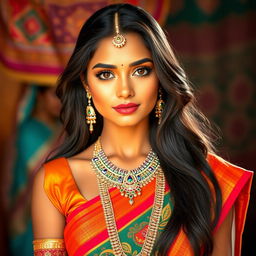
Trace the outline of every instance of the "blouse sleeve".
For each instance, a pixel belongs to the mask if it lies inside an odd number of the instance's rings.
[[[49,162],[44,165],[45,173],[44,185],[44,189],[49,199],[58,210],[66,217],[75,209],[84,203],[84,199],[80,193],[75,181],[67,159],[65,158],[59,158]]]
[[[56,159],[44,164],[45,175],[44,182],[44,189],[49,199],[56,208],[64,215],[65,215],[65,209],[63,209],[63,198],[62,194],[63,192],[63,177],[62,172],[63,174],[63,166],[65,169],[65,165],[64,167],[61,159]]]

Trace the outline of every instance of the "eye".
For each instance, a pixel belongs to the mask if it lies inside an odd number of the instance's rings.
[[[108,80],[114,78],[114,76],[112,72],[110,71],[102,71],[96,74],[96,76],[101,80]]]
[[[149,75],[152,69],[149,67],[141,67],[137,68],[134,72],[133,75],[138,76],[145,76]]]

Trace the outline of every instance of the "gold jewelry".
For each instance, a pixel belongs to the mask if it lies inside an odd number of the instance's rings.
[[[126,43],[126,39],[123,35],[118,32],[120,32],[119,27],[118,12],[116,12],[114,16],[114,20],[116,36],[115,35],[112,41],[113,45],[118,48],[119,48],[123,47]]]
[[[134,201],[134,197],[141,194],[141,188],[147,184],[154,179],[158,170],[160,166],[159,160],[156,154],[151,150],[150,151],[145,160],[139,167],[131,170],[127,170],[119,168],[109,161],[102,148],[99,137],[94,147],[94,155],[91,161],[92,167],[96,172],[98,177],[104,181],[108,187],[116,187],[121,191],[121,195],[129,198],[129,203],[132,205]]]
[[[162,114],[164,107],[165,104],[162,98],[162,90],[163,89],[159,88],[159,98],[156,104],[155,111],[156,117],[160,119],[158,119],[158,124],[162,123],[161,122],[162,116]]]
[[[91,95],[88,90],[86,93],[87,93],[88,104],[86,108],[86,114],[87,124],[89,124],[89,130],[91,134],[93,131],[93,124],[97,123],[96,122],[96,116],[94,108],[91,105]]]
[[[66,252],[64,239],[38,239],[33,241],[33,246],[34,254],[35,256],[44,255],[49,256],[54,255],[67,256],[67,252]]]
[[[156,177],[156,188],[154,201],[150,218],[147,232],[145,240],[140,253],[137,254],[137,256],[150,256],[156,237],[159,225],[161,213],[162,211],[164,198],[165,184],[165,178],[161,169],[159,167]],[[126,256],[123,250],[120,239],[118,233],[117,227],[113,210],[113,207],[106,182],[104,182],[104,178],[98,176],[98,184],[101,201],[104,213],[105,220],[106,224],[111,245],[115,256]],[[94,150],[94,156],[98,155]]]

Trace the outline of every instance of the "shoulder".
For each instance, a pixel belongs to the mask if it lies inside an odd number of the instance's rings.
[[[48,196],[48,195],[44,189],[44,181],[45,171],[42,167],[37,173],[34,180],[32,196],[31,208],[33,227],[33,232],[35,239],[45,237],[60,237],[62,236],[65,223],[64,215],[61,206],[53,198]],[[54,229],[52,228],[54,225]]]
[[[91,161],[93,154],[93,146],[90,146],[84,151],[74,156],[67,159],[66,158],[67,164],[68,162],[69,169],[78,187],[82,188],[85,187],[86,180],[91,177],[94,173],[91,166]]]
[[[64,185],[66,181],[65,180],[68,176],[68,169],[67,162],[65,158],[59,158],[50,161],[44,164],[37,172],[34,178],[33,191],[33,196],[36,198],[42,198],[47,197],[56,208],[64,215],[64,211],[61,203],[63,200],[63,190],[65,187]]]
[[[44,164],[43,165],[43,169],[44,167],[45,171],[51,171],[52,173],[61,172],[61,170],[62,170],[68,167],[68,163],[66,158],[62,157],[60,158],[54,159],[49,161]]]
[[[66,215],[67,209],[66,201],[71,192],[75,190],[75,185],[68,161],[65,157],[55,159],[51,160],[45,163],[35,176],[34,186],[38,186],[42,187],[44,192],[53,205],[58,209],[61,214]]]
[[[41,205],[39,204],[48,205],[50,201],[54,207],[57,208],[62,214],[62,210],[61,207],[57,204],[55,199],[54,197],[54,193],[45,187],[45,169],[43,166],[42,168],[38,170],[34,178],[33,183],[32,201],[32,208],[39,208],[37,207],[33,207],[33,205],[36,206]]]
[[[41,188],[42,190],[43,187],[45,172],[44,168],[42,166],[37,172],[34,178],[33,183],[33,188],[34,190],[37,189]]]
[[[241,179],[250,179],[250,177],[254,174],[250,171],[238,166],[233,164],[217,155],[213,154],[208,154],[207,159],[208,162],[217,179],[230,182],[230,181],[237,182]]]
[[[48,192],[53,190],[54,187],[55,191],[57,189],[61,191],[65,189],[66,189],[68,184],[73,185],[73,177],[69,161],[67,158],[62,157],[60,158],[54,159],[44,164],[42,170],[39,170],[45,173],[44,174],[44,187],[47,193]]]
[[[60,182],[64,180],[67,181],[67,179],[73,179],[73,175],[77,176],[80,172],[86,173],[90,168],[90,163],[92,156],[93,150],[93,146],[91,146],[82,152],[78,154],[68,158],[62,157],[51,160],[42,165],[44,166],[43,167],[45,175],[45,180],[50,179],[56,182]]]
[[[254,173],[243,168],[233,164],[228,161],[225,160],[219,156],[212,154],[207,155],[207,160],[217,180],[222,191],[223,199],[224,203],[226,199],[228,199],[231,195],[234,199],[239,195],[246,193],[244,194],[249,194],[253,174]]]
[[[78,176],[82,174],[86,174],[91,168],[91,161],[93,154],[93,145],[92,145],[80,153],[71,157],[66,159],[67,164],[69,165],[70,170],[75,177]]]
[[[241,212],[246,213],[247,206],[249,201],[251,185],[253,174],[254,173],[245,169],[230,163],[217,155],[209,154],[207,158],[209,164],[219,184],[222,194],[223,207],[222,212],[224,212],[224,217],[235,203],[236,210]]]
[[[71,177],[71,173],[67,158],[62,157],[50,161],[44,164],[43,165],[42,172],[44,172],[44,187],[47,188],[53,185],[60,185],[65,182],[66,179]]]

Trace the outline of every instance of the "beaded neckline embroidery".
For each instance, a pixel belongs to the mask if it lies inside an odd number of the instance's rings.
[[[129,203],[132,205],[134,202],[134,197],[141,194],[141,188],[147,184],[154,179],[158,170],[160,166],[158,157],[151,149],[145,160],[138,168],[130,170],[126,170],[118,167],[109,161],[102,148],[100,142],[100,137],[95,144],[95,152],[91,162],[93,168],[97,171],[97,176],[103,180],[108,186],[117,187],[120,191],[121,195],[129,198]]]

